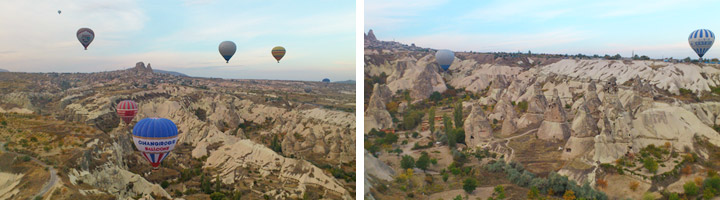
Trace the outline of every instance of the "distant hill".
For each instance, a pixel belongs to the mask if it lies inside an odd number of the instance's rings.
[[[153,69],[153,72],[159,73],[172,75],[184,77],[189,77],[188,75],[181,73],[172,71],[168,71],[164,70]]]
[[[356,84],[356,81],[354,80],[347,80],[343,81],[338,81],[334,83],[349,84]]]
[[[0,68],[0,72],[9,72],[9,70],[1,69]]]

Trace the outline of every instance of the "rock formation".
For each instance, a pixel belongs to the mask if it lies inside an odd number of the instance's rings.
[[[478,103],[474,103],[470,114],[465,121],[463,127],[465,131],[465,143],[470,147],[475,147],[482,139],[486,139],[491,137],[492,132],[492,128],[487,118],[484,113],[482,108]]]
[[[532,89],[527,91],[527,93],[531,93],[532,95],[528,102],[527,110],[518,121],[517,124],[518,128],[521,129],[527,127],[540,125],[543,119],[543,115],[545,114],[545,110],[547,106],[547,101],[542,91],[540,84],[536,81],[533,85]]]
[[[386,108],[387,103],[390,99],[392,94],[389,88],[385,85],[381,85],[377,83],[374,86],[373,93],[370,98],[368,108],[365,112],[364,123],[364,131],[365,133],[369,132],[373,128],[378,130],[392,127],[393,123],[390,115]]]
[[[553,92],[554,99],[548,106],[544,114],[544,119],[542,122],[540,127],[537,132],[537,135],[539,139],[551,141],[563,141],[567,140],[570,136],[570,129],[567,120],[567,116],[565,112],[556,89]]]

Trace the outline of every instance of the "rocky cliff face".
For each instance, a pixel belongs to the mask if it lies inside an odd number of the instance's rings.
[[[393,72],[388,76],[387,80],[388,86],[393,93],[399,90],[409,90],[411,98],[415,101],[418,101],[426,99],[434,92],[443,92],[447,89],[442,78],[438,73],[438,69],[436,64],[431,63],[430,56],[426,56],[418,60],[411,58],[398,61]]]
[[[365,133],[369,132],[373,128],[378,130],[393,127],[392,119],[389,113],[386,109],[386,105],[391,99],[392,92],[390,90],[386,85],[375,84],[374,86],[373,93],[370,99],[367,110],[365,111],[364,128]]]
[[[537,132],[538,139],[553,141],[562,140],[567,140],[570,136],[570,130],[569,126],[567,122],[567,117],[559,97],[557,90],[554,90],[554,97],[553,101],[549,104],[544,114],[544,119],[542,122],[540,127]]]
[[[288,158],[279,155],[267,147],[260,145],[248,140],[240,140],[234,143],[226,145],[211,153],[206,162],[204,167],[218,169],[222,181],[227,184],[234,184],[238,183],[248,185],[252,190],[262,191],[266,195],[281,199],[294,198],[300,198],[305,192],[309,192],[307,187],[320,187],[325,189],[322,192],[324,196],[330,198],[353,199],[349,192],[345,190],[337,180],[326,174],[319,168],[306,161]],[[262,183],[250,181],[269,177],[273,177],[280,182]]]
[[[490,137],[492,133],[492,128],[483,110],[478,103],[474,103],[470,114],[465,121],[463,125],[465,132],[465,142],[468,147],[473,147],[477,146],[481,139],[486,139]]]

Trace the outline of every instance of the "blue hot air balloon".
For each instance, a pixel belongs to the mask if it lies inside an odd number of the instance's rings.
[[[713,33],[709,30],[705,29],[699,29],[694,31],[689,35],[688,41],[693,50],[695,51],[700,58],[701,60],[704,55],[711,47],[713,45],[714,41],[715,38]]]
[[[325,77],[322,81],[322,82],[329,83],[330,81],[330,79],[326,78]]]
[[[452,63],[454,59],[454,54],[452,51],[448,50],[438,50],[436,53],[436,61],[444,71],[447,71]]]
[[[134,143],[137,148],[150,163],[154,169],[158,169],[161,163],[174,148],[178,138],[178,130],[176,125],[171,120],[163,118],[146,118],[139,121],[135,126],[133,130],[133,137]]]

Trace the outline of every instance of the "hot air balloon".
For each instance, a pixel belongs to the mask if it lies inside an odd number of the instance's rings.
[[[84,46],[85,50],[87,50],[87,48],[94,39],[95,36],[94,31],[88,28],[81,28],[77,31],[76,35],[81,44]]]
[[[219,51],[226,61],[226,63],[228,63],[230,59],[234,54],[236,51],[236,46],[234,42],[230,41],[224,41],[220,43],[219,47]]]
[[[176,125],[171,120],[163,118],[146,118],[139,121],[135,126],[133,130],[133,138],[135,146],[150,163],[154,169],[158,169],[160,164],[169,154],[173,150],[178,138],[178,130]]]
[[[285,54],[286,52],[285,48],[281,46],[277,46],[273,48],[271,52],[272,56],[277,60],[278,64],[279,62]]]
[[[452,63],[454,59],[454,54],[452,51],[448,50],[440,50],[436,52],[436,62],[440,65],[443,70],[447,71]]]
[[[56,11],[59,13],[57,14],[61,14],[61,10]]]
[[[321,81],[325,83],[329,83],[331,81],[329,80],[331,79],[325,78]]]
[[[132,121],[138,110],[138,106],[136,102],[129,100],[126,100],[119,102],[116,109],[117,113],[126,124],[126,125],[130,123]]]
[[[304,90],[307,94],[308,93],[312,92],[312,88],[309,87],[305,87]]]
[[[700,58],[701,60],[703,56],[708,50],[709,50],[714,42],[715,37],[712,31],[705,29],[699,29],[694,31],[690,34],[690,35],[688,39],[690,45]]]

